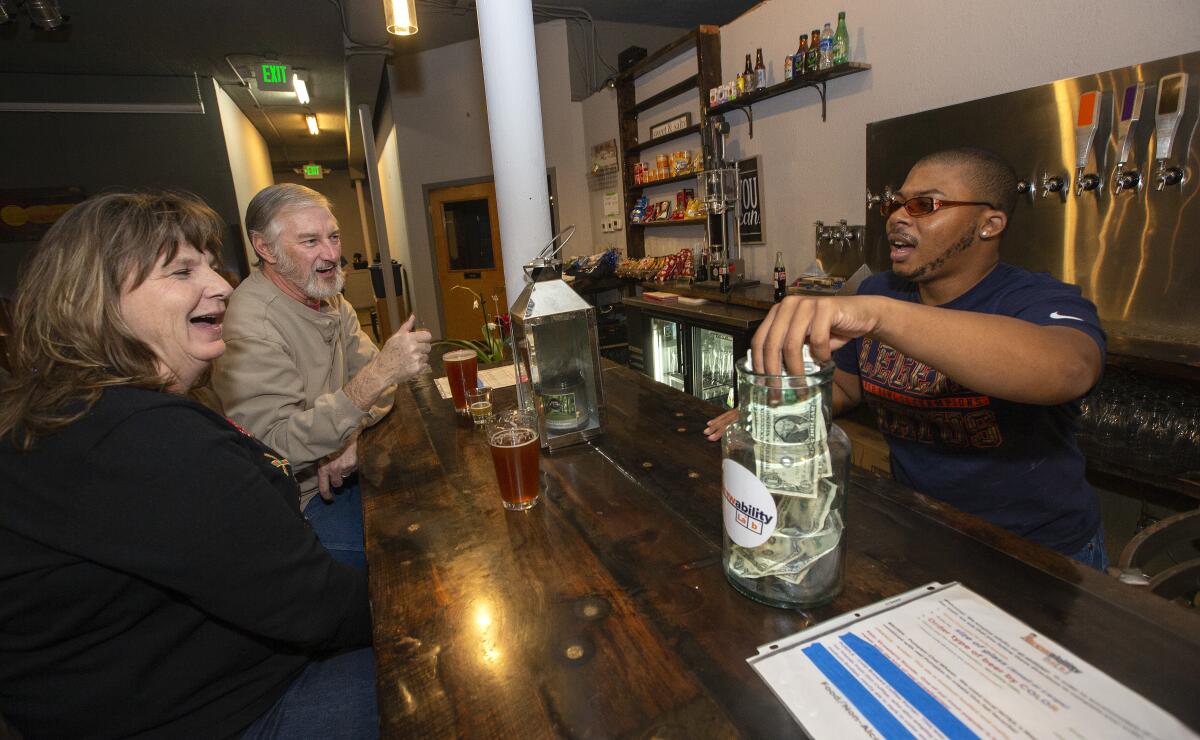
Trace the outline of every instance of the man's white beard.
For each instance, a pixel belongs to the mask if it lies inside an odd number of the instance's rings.
[[[317,267],[324,267],[327,263],[314,263],[313,270],[306,275],[302,274],[298,266],[290,260],[285,249],[279,248],[276,268],[281,275],[295,286],[307,297],[313,300],[319,300],[332,297],[340,293],[344,286],[345,276],[340,266],[336,262],[332,264],[335,277],[333,284],[322,284],[322,279],[315,271]]]

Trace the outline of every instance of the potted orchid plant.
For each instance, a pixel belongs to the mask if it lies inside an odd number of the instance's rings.
[[[505,342],[511,329],[510,318],[507,313],[500,314],[499,293],[494,291],[491,297],[494,304],[496,321],[489,321],[486,302],[479,293],[468,287],[461,285],[454,285],[450,291],[461,290],[470,293],[473,298],[473,309],[481,311],[483,322],[481,329],[482,339],[445,339],[434,343],[438,345],[447,345],[475,351],[479,363],[493,363],[505,359],[507,348]]]

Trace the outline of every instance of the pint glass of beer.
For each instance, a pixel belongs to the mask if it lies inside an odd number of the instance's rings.
[[[489,444],[504,507],[510,510],[523,510],[534,506],[538,501],[540,493],[540,483],[538,418],[536,412],[513,410],[497,414],[487,428]]]
[[[468,414],[468,406],[466,398],[466,391],[475,389],[477,384],[477,357],[474,351],[468,350],[456,350],[443,354],[442,359],[456,411],[460,414]]]

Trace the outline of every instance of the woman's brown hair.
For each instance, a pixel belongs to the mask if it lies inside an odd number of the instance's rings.
[[[16,448],[30,450],[37,437],[66,427],[87,413],[106,387],[122,384],[164,391],[173,379],[162,377],[154,352],[134,335],[119,313],[122,292],[138,287],[160,261],[171,261],[182,244],[190,244],[213,260],[218,255],[222,224],[215,212],[194,195],[172,193],[119,193],[96,196],[70,209],[48,231],[24,268],[13,307],[12,379],[0,392],[0,438],[10,436]]]

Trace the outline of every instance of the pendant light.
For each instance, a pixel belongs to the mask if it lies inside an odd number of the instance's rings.
[[[404,36],[416,34],[418,30],[415,8],[415,0],[383,0],[384,8],[386,29],[390,34]]]

